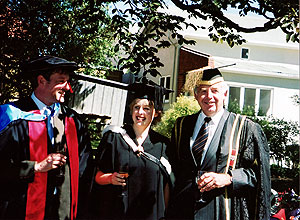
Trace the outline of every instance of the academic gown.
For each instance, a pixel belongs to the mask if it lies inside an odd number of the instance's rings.
[[[120,165],[128,165],[129,169],[128,185],[126,190],[127,196],[121,196],[121,186],[111,185],[101,185],[95,184],[94,191],[96,198],[93,204],[96,204],[95,210],[97,211],[95,219],[130,219],[157,220],[164,217],[165,208],[164,197],[164,190],[167,180],[163,175],[158,165],[134,152],[124,139],[120,133],[109,131],[104,134],[98,149],[98,155],[96,158],[98,169],[105,173],[119,172]],[[165,137],[150,129],[149,133],[143,144],[144,150],[159,159],[163,157],[167,159],[165,152],[166,148],[170,141]],[[132,126],[127,125],[125,129],[128,135],[137,143]]]
[[[176,121],[177,125],[173,130],[171,145],[167,150],[167,154],[176,178],[175,183],[175,188],[171,195],[168,212],[168,219],[200,219],[221,220],[226,219],[226,213],[224,195],[225,188],[216,189],[204,193],[203,196],[206,203],[200,204],[195,202],[196,196],[199,192],[195,182],[195,177],[197,170],[209,171],[219,173],[224,173],[227,163],[229,147],[228,145],[233,123],[235,119],[236,115],[225,110],[218,125],[202,164],[198,168],[194,161],[190,147],[190,141],[199,113],[181,118]],[[265,135],[259,125],[246,118],[241,132],[240,141],[240,146],[235,169],[229,172],[233,179],[233,183],[227,188],[229,200],[229,209],[230,219],[244,220],[253,219],[269,219],[270,209],[270,186],[269,149]]]
[[[79,181],[86,183],[92,178],[91,171],[88,172],[88,164],[92,164],[90,154],[91,151],[89,138],[85,129],[76,112],[61,104],[61,110],[59,116],[63,123],[75,123],[71,126],[68,125],[66,131],[69,135],[65,134],[67,151],[67,162],[63,170],[64,177],[62,178],[57,176],[59,170],[55,169],[45,173],[34,173],[34,162],[29,159],[33,157],[43,159],[50,153],[55,152],[47,135],[46,125],[45,121],[40,122],[32,122],[22,119],[13,121],[4,129],[0,133],[0,219],[25,219],[25,215],[27,215],[26,219],[75,219],[77,214],[78,202],[82,196],[78,199],[78,191],[85,191],[89,189],[78,189]],[[12,104],[24,111],[29,111],[37,109],[37,107],[31,98],[28,97]],[[34,137],[43,142],[47,147],[38,147],[34,154],[31,145],[34,141],[30,141],[29,132],[33,138],[36,133],[29,129],[38,124],[40,129],[36,132],[40,135]],[[35,196],[39,197],[38,200],[30,199]]]

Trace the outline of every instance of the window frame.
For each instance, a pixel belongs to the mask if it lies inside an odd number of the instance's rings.
[[[240,55],[241,59],[249,60],[250,58],[250,48],[246,47],[242,47],[241,50],[241,54]],[[249,52],[247,53],[248,55],[247,59],[246,57],[243,57],[243,50],[247,50]]]
[[[163,75],[165,76],[161,76],[159,80],[159,85],[164,87],[168,89],[171,89],[171,75]],[[165,95],[163,98],[163,103],[170,103],[171,96],[170,93],[168,98],[167,100]],[[169,87],[167,87],[167,78],[169,78]],[[162,79],[164,79],[164,85],[162,85]]]
[[[231,83],[227,83],[228,85],[228,94],[225,101],[225,107],[228,108],[229,102],[230,87],[233,87],[240,88],[239,107],[242,112],[244,106],[245,90],[246,89],[255,89],[255,107],[254,105],[255,110],[255,114],[257,115],[259,111],[260,97],[260,91],[263,90],[269,90],[270,92],[270,105],[269,109],[266,113],[266,116],[273,114],[273,106],[274,92],[274,88],[265,86],[256,86],[247,84]]]

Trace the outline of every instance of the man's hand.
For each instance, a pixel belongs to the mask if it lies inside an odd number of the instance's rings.
[[[59,167],[64,165],[66,162],[67,157],[65,155],[58,153],[51,153],[53,154],[49,154],[44,160],[40,162],[36,162],[36,163],[34,167],[35,172],[46,172],[50,170],[55,169]]]
[[[200,192],[209,191],[216,188],[221,188],[230,185],[232,181],[231,177],[229,174],[217,173],[211,172],[207,172],[203,174],[198,181],[198,189],[200,189]]]

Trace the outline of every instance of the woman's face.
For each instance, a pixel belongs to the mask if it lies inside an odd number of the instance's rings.
[[[156,118],[157,114],[158,113],[156,113],[153,105],[150,105],[149,100],[145,99],[135,99],[134,102],[135,104],[132,105],[132,118],[134,125],[136,125],[141,126],[146,128],[147,127],[151,124],[155,116]]]

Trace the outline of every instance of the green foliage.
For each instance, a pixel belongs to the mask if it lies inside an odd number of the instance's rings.
[[[241,114],[240,106],[237,100],[235,99],[234,101],[230,102],[227,109],[229,110],[227,111],[233,112],[239,114]]]
[[[95,122],[96,121],[93,121],[88,123],[88,129],[90,136],[91,141],[91,145],[93,149],[97,149],[98,146],[101,140],[101,129],[100,124]]]
[[[294,95],[291,97],[295,105],[300,105],[300,100],[299,95]]]
[[[185,22],[186,21],[182,17],[163,13],[161,9],[167,7],[165,1],[158,0],[154,1],[146,1],[148,0],[136,1],[128,0],[123,2],[126,8],[122,10],[115,5],[112,11],[112,24],[116,30],[114,38],[118,40],[118,49],[128,52],[123,58],[119,60],[118,65],[120,69],[129,69],[131,73],[136,74],[142,72],[144,77],[149,74],[155,77],[160,74],[156,69],[163,66],[160,60],[157,56],[158,48],[170,47],[171,43],[167,38],[167,34],[171,35],[173,39],[177,39],[180,44],[186,43],[187,44],[191,44],[195,41],[188,41],[183,38],[183,36],[178,32],[183,29],[182,26],[188,27],[192,25]],[[130,28],[138,26],[139,30],[134,33],[131,33]]]
[[[0,13],[0,47],[1,51],[0,62],[0,103],[6,102],[19,96],[26,96],[30,91],[28,82],[21,79],[21,66],[23,62],[29,58],[33,58],[43,54],[59,56],[71,60],[76,61],[82,67],[81,71],[91,75],[99,75],[99,71],[113,69],[112,58],[116,55],[113,49],[114,45],[114,40],[112,36],[113,30],[109,28],[110,18],[107,13],[107,5],[103,3],[98,5],[94,1],[82,0],[84,1],[61,0],[50,1],[46,0],[42,0],[38,2],[27,0],[18,1],[12,0],[5,0],[1,2]]]
[[[241,112],[240,107],[238,101],[235,99],[234,101],[230,102],[227,109],[229,110],[227,111],[233,112],[239,114],[245,115],[253,117],[255,117],[255,108],[252,106],[247,106],[243,107],[243,109]]]
[[[299,144],[297,138],[299,135],[299,126],[297,122],[293,121],[287,121],[270,116],[266,117],[267,116],[261,117],[257,116],[253,107],[249,107],[245,108],[241,111],[237,101],[234,101],[229,104],[228,109],[229,111],[249,116],[252,120],[258,123],[262,128],[267,138],[270,149],[270,155],[277,163],[278,168],[274,168],[272,174],[280,176],[290,176],[286,173],[290,172],[289,173],[293,175],[290,177],[300,176],[295,174],[300,173],[299,156]],[[283,167],[291,167],[291,169],[287,169],[288,172]]]
[[[201,109],[200,108],[197,102],[194,98],[180,95],[182,96],[177,97],[177,101],[174,103],[172,105],[164,114],[160,123],[157,124],[154,128],[154,130],[170,138],[171,136],[172,129],[174,125],[177,118],[183,116],[192,114],[197,112]]]
[[[193,24],[188,21],[189,18],[204,19],[211,19],[213,23],[208,29],[210,38],[217,42],[226,42],[231,47],[237,44],[241,44],[246,41],[240,36],[239,32],[253,33],[260,31],[266,31],[279,27],[287,34],[287,40],[299,42],[299,33],[297,29],[299,9],[299,1],[291,0],[284,1],[279,0],[265,1],[226,0],[202,1],[195,0],[185,1],[171,0],[175,6],[181,9],[188,14],[187,18],[180,14],[172,15],[167,10],[169,1],[165,0],[132,0],[120,1],[110,0],[106,1],[84,0],[79,1],[67,0],[39,0],[38,4],[31,0],[3,0],[0,4],[0,47],[1,51],[0,62],[0,104],[20,96],[24,96],[29,93],[28,82],[21,80],[20,65],[27,59],[43,54],[55,55],[78,62],[83,68],[80,70],[86,74],[104,77],[107,70],[118,69],[129,69],[131,73],[137,74],[142,72],[145,76],[149,74],[155,77],[160,74],[157,69],[163,65],[157,55],[158,48],[168,47],[173,44],[192,44],[196,42],[187,40],[180,33],[187,28],[197,29],[202,28],[201,23]],[[240,16],[247,16],[249,12],[261,15],[266,18],[266,22],[258,27],[243,27],[226,17],[223,12],[231,7],[238,9]],[[138,31],[132,32],[134,27],[138,27]],[[117,58],[122,54],[122,59]]]
[[[300,158],[296,159],[299,154],[299,145],[297,142],[297,137],[299,134],[299,126],[297,122],[291,121],[286,121],[282,119],[275,118],[272,116],[267,117],[257,118],[254,120],[259,123],[267,137],[271,152],[270,151],[270,155],[276,162],[277,160],[277,165],[283,166],[291,166],[299,170],[299,159]]]

